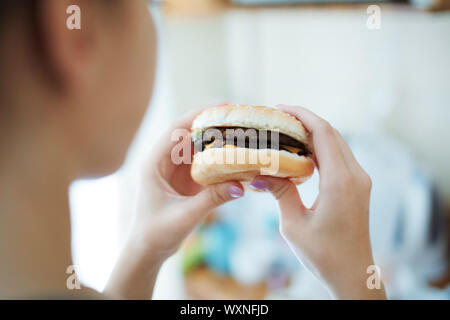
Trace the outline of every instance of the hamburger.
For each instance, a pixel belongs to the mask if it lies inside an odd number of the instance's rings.
[[[267,175],[290,179],[297,184],[304,182],[313,174],[315,166],[312,157],[313,153],[309,139],[309,134],[300,121],[294,117],[277,109],[261,106],[237,105],[227,105],[207,109],[198,115],[192,123],[191,132],[194,148],[193,162],[191,168],[191,175],[194,181],[202,185],[214,184],[232,180],[244,182],[251,181],[258,175]]]

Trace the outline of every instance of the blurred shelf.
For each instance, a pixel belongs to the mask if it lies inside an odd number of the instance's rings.
[[[163,11],[166,16],[175,17],[182,17],[205,16],[220,14],[230,10],[245,10],[254,11],[263,9],[278,10],[294,9],[292,10],[313,9],[340,10],[359,10],[367,8],[367,6],[375,3],[371,2],[352,2],[306,3],[287,4],[275,5],[246,5],[234,4],[227,0],[192,0],[188,1],[182,0],[165,0],[163,3]],[[375,2],[384,10],[417,10],[404,0],[400,2]],[[450,0],[436,0],[439,1],[450,1]]]
[[[185,283],[187,294],[190,299],[209,300],[231,300],[235,299],[242,300],[262,300],[266,296],[267,288],[264,283],[251,286],[246,286],[237,282],[230,277],[220,275],[205,267],[200,267],[188,272],[186,276]]]

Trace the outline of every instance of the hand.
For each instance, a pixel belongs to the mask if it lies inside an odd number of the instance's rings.
[[[366,272],[367,266],[374,265],[369,235],[369,204],[371,188],[371,179],[354,158],[352,151],[337,130],[325,121],[306,109],[299,107],[279,106],[280,109],[300,119],[311,134],[316,163],[320,176],[319,195],[312,208],[306,208],[302,201],[295,185],[290,180],[264,176],[257,177],[252,183],[253,187],[270,191],[278,201],[280,209],[280,231],[300,261],[326,285],[335,298],[348,299],[386,299],[384,289],[367,289],[366,282],[369,276]]]
[[[175,164],[172,158],[172,152],[177,144],[183,142],[187,150],[192,150],[190,131],[191,123],[199,111],[179,119],[162,137],[160,141],[154,149],[154,158],[150,163],[141,190],[141,195],[136,216],[131,229],[130,236],[106,289],[106,293],[119,298],[150,298],[153,290],[153,286],[156,275],[163,261],[177,250],[182,242],[205,217],[211,210],[224,203],[243,196],[244,192],[242,185],[237,182],[231,182],[203,187],[193,181],[190,174],[190,164]],[[182,134],[180,140],[172,141],[171,137],[177,128]],[[192,152],[187,159],[192,159]]]
[[[185,150],[191,151],[187,158],[191,161],[193,152],[190,131],[192,121],[200,111],[197,111],[178,120],[168,131],[155,149],[158,153],[155,159],[149,164],[148,177],[143,185],[143,192],[133,230],[145,238],[141,240],[144,246],[151,244],[152,254],[161,260],[165,259],[176,251],[183,240],[203,219],[211,210],[224,203],[243,196],[244,192],[242,185],[237,182],[229,182],[206,187],[202,187],[192,180],[190,172],[191,164],[175,164],[172,158],[173,150],[180,141],[184,142]],[[176,130],[181,133],[181,139],[171,142],[171,136]]]

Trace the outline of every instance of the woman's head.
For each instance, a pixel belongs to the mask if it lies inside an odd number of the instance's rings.
[[[155,68],[156,42],[155,32],[148,10],[146,0],[2,0],[0,6],[0,103],[0,121],[3,128],[0,147],[15,145],[15,140],[5,144],[3,139],[36,139],[36,144],[48,145],[58,158],[69,161],[75,176],[95,176],[110,173],[119,167],[147,108],[152,91]],[[67,21],[74,12],[67,12],[67,8],[72,5],[80,7],[81,30],[68,30]]]

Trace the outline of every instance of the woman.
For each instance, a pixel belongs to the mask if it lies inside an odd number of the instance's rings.
[[[155,67],[156,35],[147,7],[147,1],[105,0],[3,0],[0,5],[0,243],[0,298],[62,297],[151,298],[156,275],[163,261],[176,251],[182,241],[211,210],[224,203],[243,196],[244,192],[240,182],[230,182],[203,188],[191,180],[188,165],[175,165],[170,158],[170,152],[175,143],[170,141],[170,132],[177,128],[189,128],[193,115],[182,117],[160,140],[160,145],[155,148],[130,236],[104,292],[100,294],[88,289],[68,290],[66,268],[72,264],[68,188],[74,179],[107,175],[119,168],[144,114],[152,92]],[[366,287],[367,267],[373,264],[368,228],[370,179],[356,161],[344,140],[328,123],[304,108],[280,106],[283,110],[301,119],[312,135],[320,177],[320,196],[312,208],[305,208],[294,185],[288,180],[260,176],[252,183],[253,187],[270,192],[278,199],[280,210],[280,230],[299,260],[321,279],[335,298],[385,298],[384,289],[371,290]],[[66,28],[67,8],[74,4],[81,8],[81,30]]]

